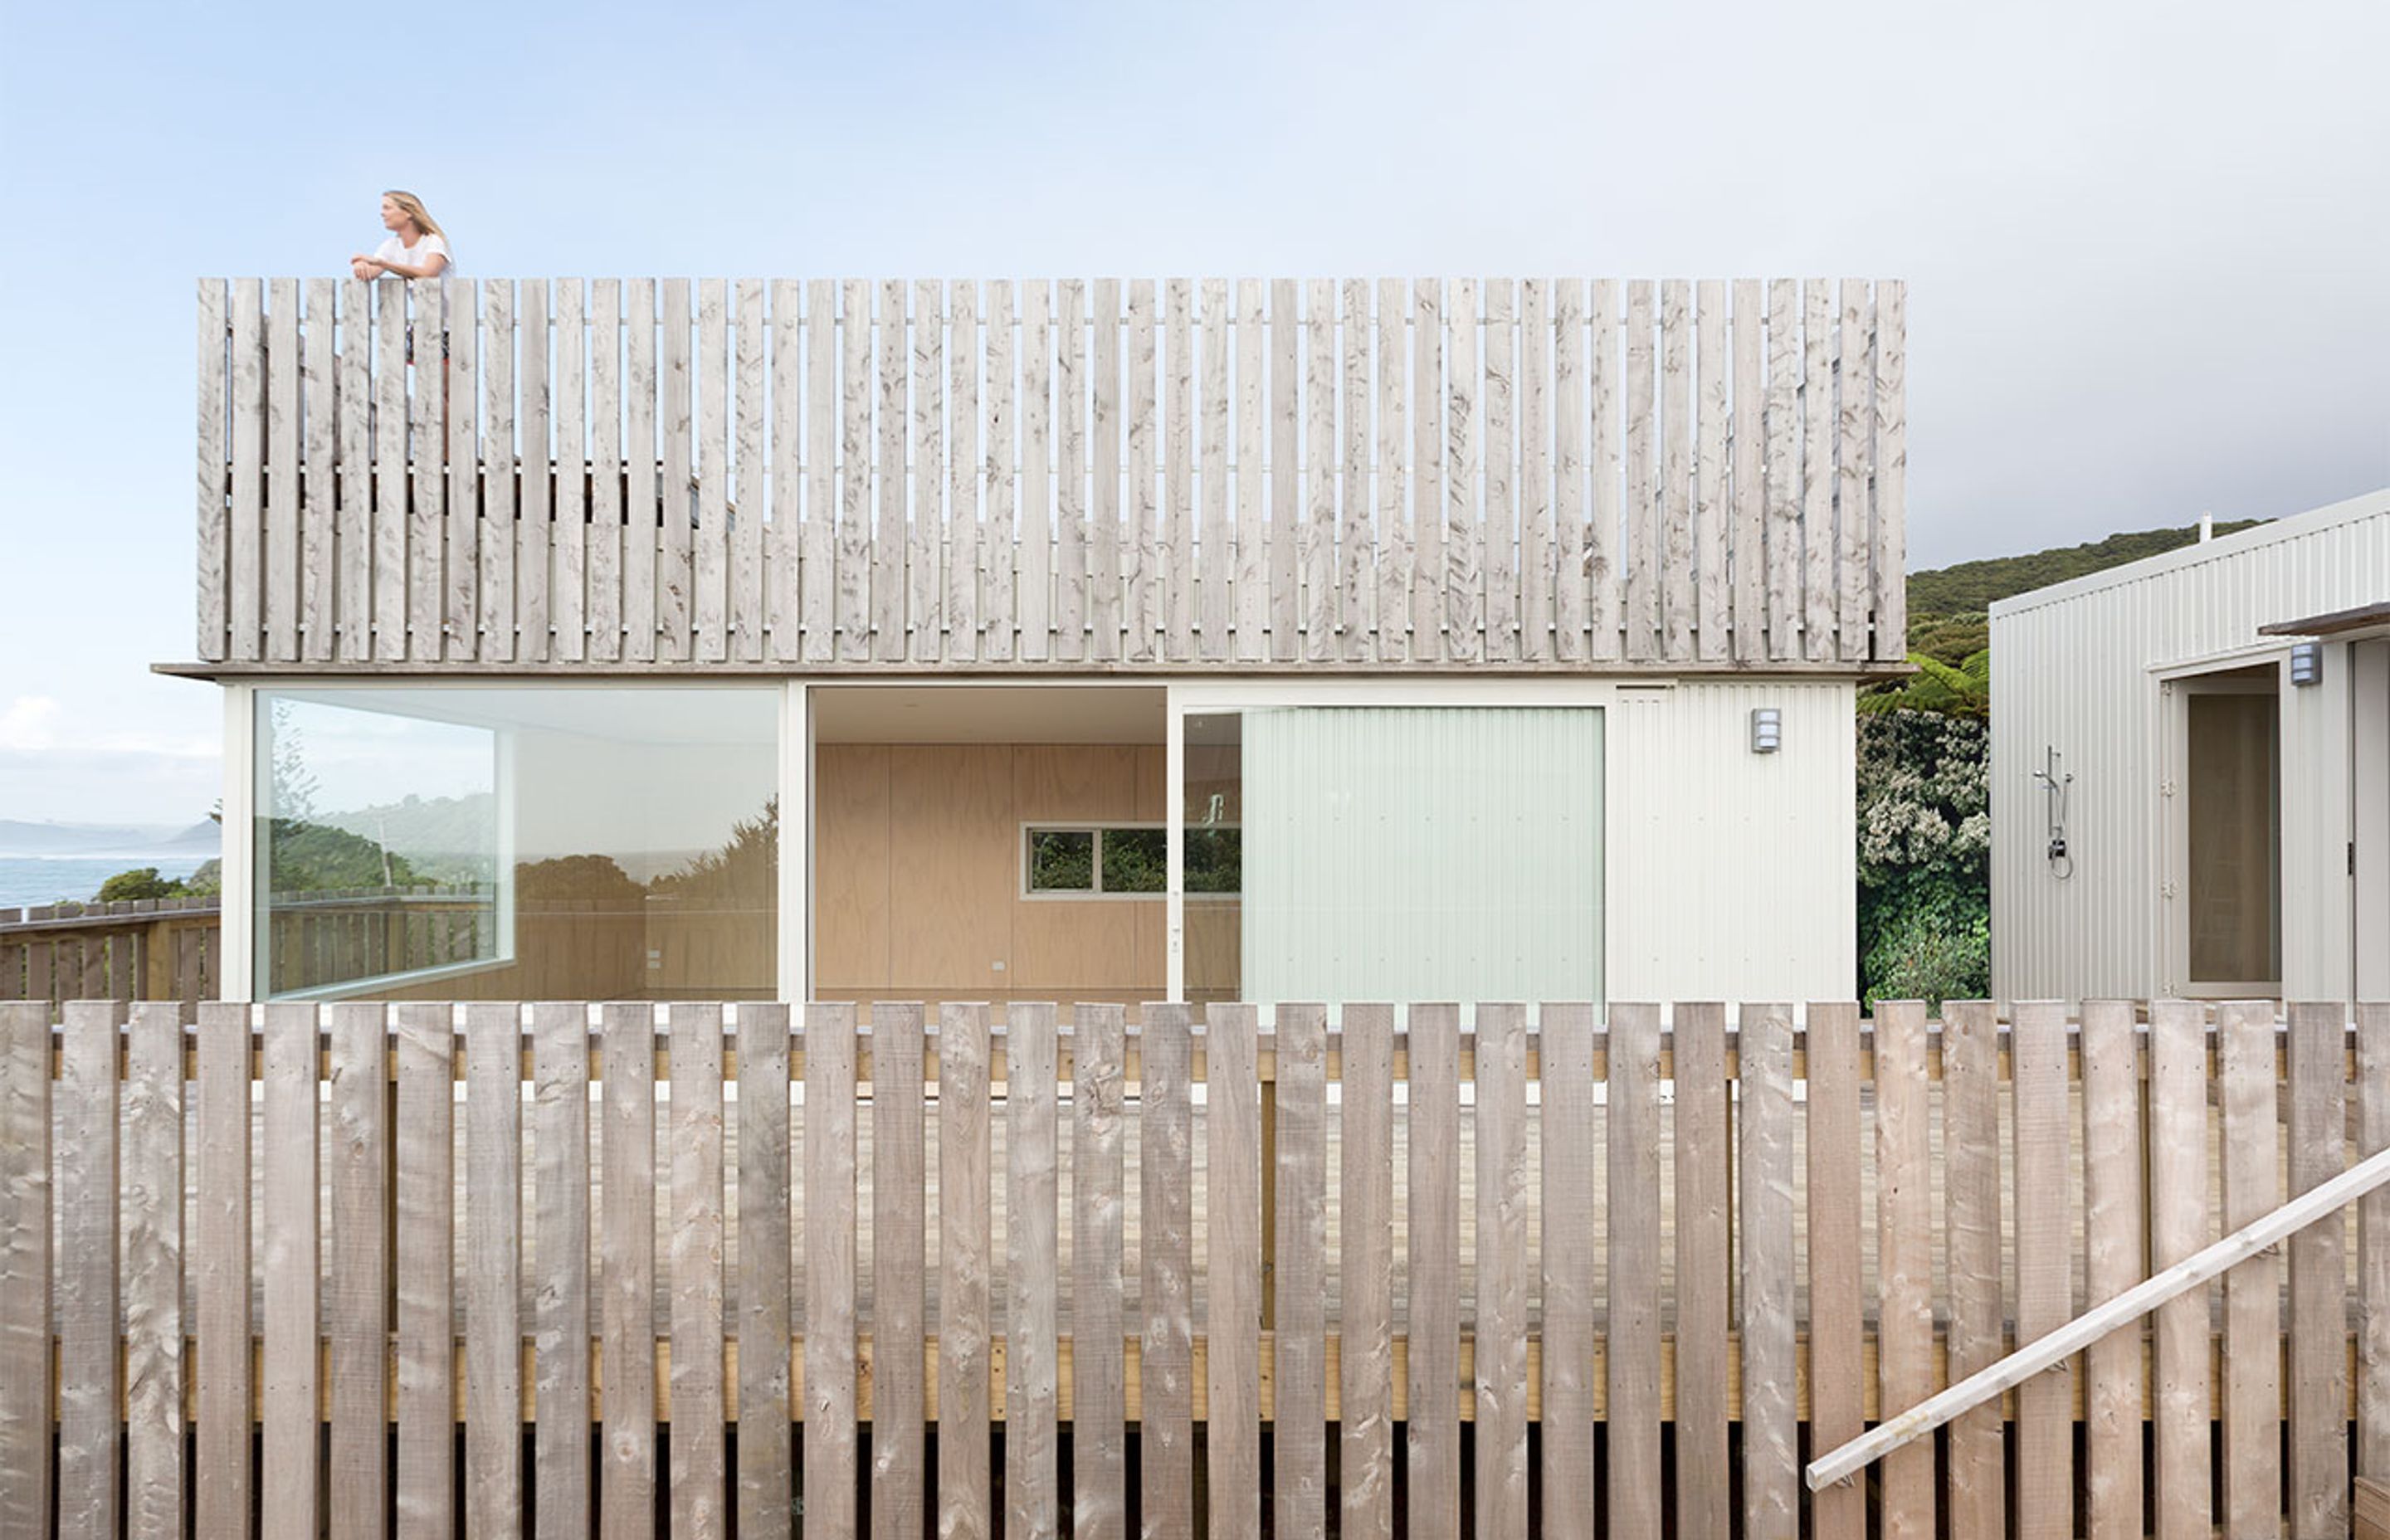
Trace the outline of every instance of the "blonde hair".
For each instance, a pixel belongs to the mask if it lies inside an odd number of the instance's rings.
[[[445,233],[428,212],[420,199],[410,192],[395,189],[387,189],[383,195],[396,204],[404,214],[414,224],[421,234],[439,237],[445,242]]]

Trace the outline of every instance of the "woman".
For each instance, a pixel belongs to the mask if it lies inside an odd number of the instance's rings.
[[[379,204],[383,226],[392,233],[372,255],[352,254],[352,272],[360,279],[392,276],[407,279],[442,277],[454,266],[443,231],[415,194],[393,189],[384,194]]]

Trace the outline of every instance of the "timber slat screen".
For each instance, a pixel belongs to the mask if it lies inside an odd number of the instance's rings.
[[[1964,1002],[1935,1024],[1918,1005],[1677,1006],[1291,1007],[1124,1008],[969,1006],[470,1005],[205,1005],[0,1004],[0,1537],[243,1533],[428,1534],[1664,1534],[1902,1535],[2347,1534],[2352,1476],[2390,1477],[2390,1188],[2305,1231],[1844,1485],[1808,1495],[1801,1462],[2348,1166],[2390,1141],[2390,1006],[2154,1003],[2020,1004],[2012,1026]]]
[[[1842,669],[1905,661],[1905,288],[1895,280],[954,281],[457,279],[444,283],[202,279],[198,301],[198,652],[207,663],[357,665],[1054,667],[1449,666]]]

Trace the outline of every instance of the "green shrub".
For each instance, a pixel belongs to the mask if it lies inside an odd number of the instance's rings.
[[[1859,993],[1870,1006],[1882,998],[1924,998],[1937,1007],[1947,998],[1980,997],[1989,992],[1989,898],[1988,728],[1981,718],[1912,709],[1862,714],[1858,723],[1857,811]]]

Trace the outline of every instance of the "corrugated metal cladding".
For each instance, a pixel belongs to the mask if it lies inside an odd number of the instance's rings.
[[[2390,489],[1996,604],[1991,612],[1994,713],[1990,794],[1993,821],[1993,989],[1999,998],[2149,997],[2186,984],[2165,895],[2172,861],[2174,725],[2183,692],[2167,688],[2169,674],[2286,662],[2290,641],[2259,635],[2262,626],[2390,599]],[[2283,989],[2292,997],[2344,998],[2353,984],[2349,878],[2348,648],[2327,644],[2323,684],[2296,690],[2281,680]],[[2066,787],[2064,833],[2074,872],[2062,880],[2047,858],[2051,801],[2033,778],[2052,749]]]
[[[1653,690],[1623,689],[1609,725],[1609,997],[1613,1000],[1812,1001],[1850,998],[1856,986],[1855,685],[1778,682],[1683,683]],[[1752,752],[1750,712],[1763,706],[1781,712],[1781,749],[1771,755]]]

